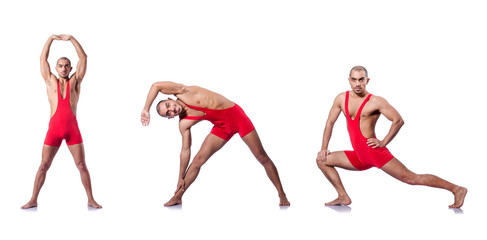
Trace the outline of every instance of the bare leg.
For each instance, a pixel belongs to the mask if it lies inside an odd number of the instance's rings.
[[[37,201],[40,190],[42,187],[44,183],[48,169],[49,169],[56,154],[59,148],[59,147],[44,145],[43,144],[42,157],[41,163],[36,175],[35,180],[33,192],[32,196],[29,202],[21,207],[22,209],[26,209],[34,207],[37,207]]]
[[[199,151],[195,156],[186,173],[184,179],[185,189],[187,189],[195,180],[198,175],[200,170],[202,166],[213,154],[219,150],[228,142],[212,134],[209,134],[204,141]],[[179,190],[168,202],[163,205],[166,206],[172,206],[182,204],[182,197],[185,191],[186,190]]]
[[[80,172],[81,180],[87,194],[88,198],[88,206],[95,208],[102,208],[102,206],[100,205],[94,200],[92,192],[91,182],[90,175],[87,168],[85,161],[85,157],[84,146],[82,142],[81,144],[69,145],[68,148],[70,151],[74,159],[75,163],[77,167]]]
[[[272,161],[265,151],[263,147],[259,137],[255,129],[241,139],[247,144],[251,151],[258,161],[262,164],[266,171],[267,175],[276,188],[280,199],[280,206],[289,206],[290,204],[282,187],[282,186],[277,169]]]
[[[351,200],[346,191],[343,185],[339,175],[335,167],[343,168],[349,170],[357,170],[349,161],[346,155],[342,150],[337,152],[333,152],[328,155],[325,162],[321,161],[317,161],[317,165],[336,190],[338,194],[338,198],[334,200],[325,204],[326,206],[337,205],[351,205]]]
[[[423,185],[437,188],[441,188],[449,191],[453,193],[455,199],[453,204],[448,207],[452,208],[459,208],[463,205],[464,199],[467,193],[467,189],[453,184],[434,175],[428,174],[416,174],[411,171],[404,166],[400,161],[394,158],[383,166],[382,170],[397,179],[408,184],[415,185]]]

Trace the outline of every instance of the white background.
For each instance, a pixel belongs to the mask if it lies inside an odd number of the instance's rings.
[[[485,154],[485,74],[487,53],[485,27],[487,19],[482,1],[393,1],[249,1],[127,1],[3,1],[0,5],[1,36],[0,41],[0,107],[0,239],[116,239],[250,239],[319,239],[344,238],[411,239],[468,237],[472,239],[485,239],[485,170],[487,166]],[[369,71],[369,92],[386,98],[400,112],[406,123],[389,147],[390,151],[409,168],[418,173],[432,173],[470,189],[461,212],[446,208],[454,200],[448,191],[403,184],[375,168],[364,172],[339,171],[353,201],[351,207],[327,208],[322,204],[337,197],[335,191],[315,165],[328,112],[336,95],[348,89],[348,70],[355,65],[364,65]],[[140,113],[151,83],[164,80],[202,86],[222,94],[242,106],[254,123],[266,149],[278,168],[284,188],[292,204],[291,208],[279,208],[277,193],[260,165],[237,135],[203,167],[201,174],[185,195],[183,207],[166,208],[162,205],[171,197],[177,183],[180,143],[177,120],[161,119],[153,109],[151,125],[145,128],[140,125]],[[78,107],[78,119],[85,144],[87,164],[90,170],[95,198],[105,208],[91,211],[86,206],[86,197],[78,172],[64,142],[54,161],[40,195],[38,209],[24,211],[19,208],[30,199],[35,174],[41,159],[41,151],[49,120],[49,107],[44,83],[39,72],[39,57],[43,46],[50,34],[70,33],[77,38],[88,55],[88,67]],[[54,41],[49,60],[52,67],[59,57],[66,56],[76,65],[77,57],[71,42]],[[330,146],[332,150],[351,149],[344,120],[341,116],[336,124]],[[211,123],[203,122],[193,128],[193,156],[211,127]],[[389,129],[389,122],[383,118],[378,122],[377,135],[382,138]]]

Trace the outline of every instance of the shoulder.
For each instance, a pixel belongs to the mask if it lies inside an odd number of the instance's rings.
[[[346,97],[346,93],[348,92],[341,92],[343,93],[339,93],[336,97],[334,101],[334,104],[342,105],[340,104],[344,103]]]
[[[197,123],[198,121],[199,120],[194,120],[182,118],[180,118],[179,121],[179,129],[182,134],[187,131],[190,131],[191,127]]]
[[[373,95],[371,96],[369,101],[375,103],[387,103],[387,101],[384,97]]]
[[[383,97],[374,95],[372,95],[369,101],[372,105],[377,106],[379,108],[387,106],[389,106],[389,104],[387,100]]]

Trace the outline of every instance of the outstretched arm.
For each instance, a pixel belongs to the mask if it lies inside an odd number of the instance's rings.
[[[342,102],[340,96],[342,95],[338,95],[335,100],[329,114],[326,124],[323,136],[323,140],[321,150],[318,154],[317,160],[320,161],[326,161],[326,157],[330,152],[328,149],[328,145],[331,138],[333,128],[336,121],[341,111],[340,104]]]
[[[61,39],[59,35],[51,35],[47,41],[46,42],[44,46],[41,54],[40,61],[41,74],[44,80],[46,81],[49,79],[50,79],[52,72],[51,74],[50,66],[48,62],[48,58],[51,45],[54,40],[59,40]]]
[[[180,155],[180,168],[177,187],[175,193],[179,191],[181,188],[184,193],[185,188],[184,181],[184,177],[189,164],[190,159],[191,155],[191,148],[192,142],[191,133],[190,129],[192,125],[191,122],[181,120],[180,123],[180,132],[182,136],[182,147]]]
[[[150,119],[150,115],[149,110],[153,102],[157,96],[159,92],[160,92],[164,94],[173,94],[175,95],[186,92],[186,87],[185,85],[172,82],[156,82],[152,84],[152,85],[147,97],[146,102],[141,114],[141,121],[143,125],[144,126],[145,126],[149,125]]]
[[[368,139],[368,146],[371,146],[372,148],[383,147],[389,144],[397,134],[402,126],[403,126],[404,122],[402,118],[396,109],[389,104],[384,98],[375,96],[376,100],[378,101],[379,111],[388,119],[392,122],[391,127],[388,133],[382,141],[375,138]]]
[[[62,34],[58,36],[60,36],[61,40],[68,41],[72,43],[76,50],[79,59],[76,70],[75,76],[78,81],[81,81],[84,77],[86,72],[87,64],[87,56],[79,42],[71,35],[66,34]]]

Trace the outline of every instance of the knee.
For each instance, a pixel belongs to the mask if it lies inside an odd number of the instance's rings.
[[[316,161],[318,168],[323,169],[327,167],[334,166],[330,163],[334,162],[335,156],[334,154],[330,154],[326,156],[326,160],[325,161],[317,160]]]
[[[47,172],[50,167],[51,164],[47,163],[43,163],[45,162],[41,163],[40,168],[39,166],[39,171],[42,172]]]
[[[78,163],[76,165],[79,171],[82,172],[86,172],[87,170],[87,168],[86,163],[82,162]]]
[[[402,181],[410,185],[416,185],[420,184],[420,178],[417,174],[411,173],[409,174],[405,174],[400,178],[401,180]]]
[[[197,154],[194,158],[192,164],[190,165],[196,168],[196,169],[200,169],[203,165],[205,161],[204,160],[201,156],[202,155]]]
[[[262,152],[255,155],[255,156],[258,161],[263,165],[264,165],[270,162],[271,160],[269,156],[264,152]]]
[[[316,161],[317,165],[319,169],[323,169],[327,166],[325,161],[317,160]]]

